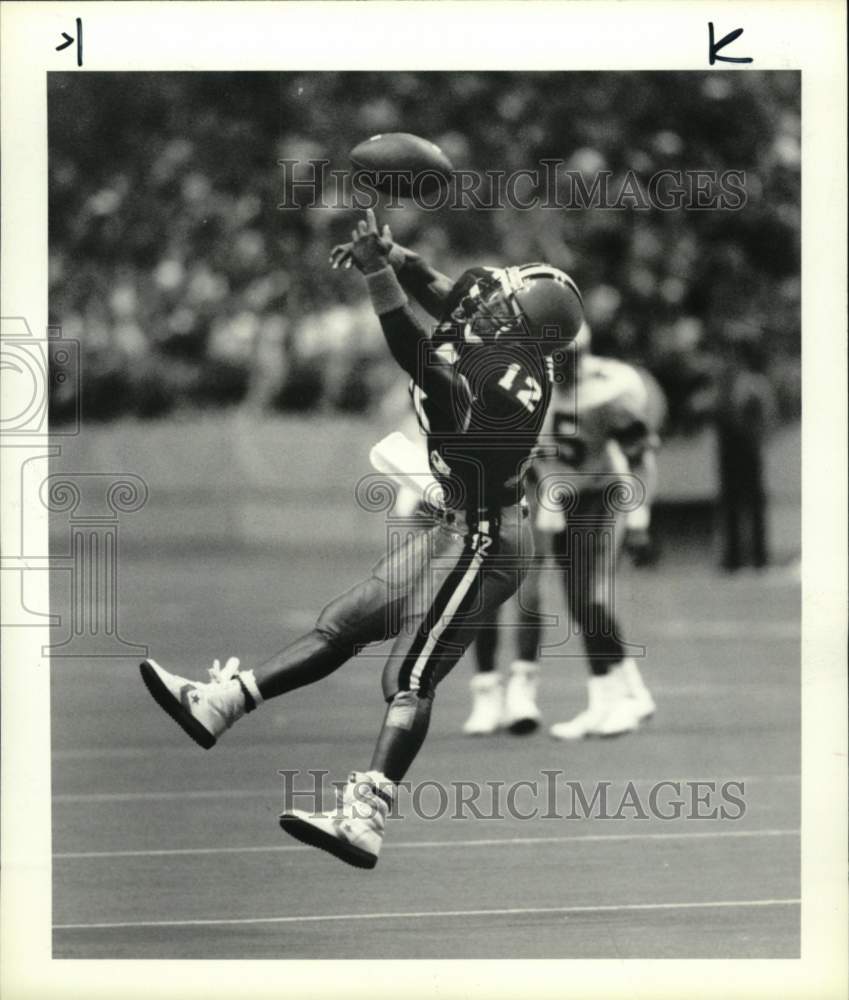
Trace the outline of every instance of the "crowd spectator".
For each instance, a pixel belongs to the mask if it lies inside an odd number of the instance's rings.
[[[646,181],[659,169],[744,170],[747,201],[741,211],[555,209],[427,212],[406,207],[385,212],[399,240],[427,249],[449,274],[470,264],[546,259],[572,273],[584,291],[597,350],[638,361],[654,372],[669,397],[671,426],[685,428],[700,418],[691,403],[705,371],[719,355],[724,328],[741,315],[754,317],[765,345],[765,366],[784,416],[798,413],[800,220],[800,87],[797,73],[216,73],[50,74],[50,320],[83,345],[83,414],[90,420],[128,412],[150,417],[176,408],[241,404],[253,411],[318,407],[362,410],[378,400],[393,372],[359,283],[327,269],[327,249],[350,231],[353,212],[337,207],[277,208],[304,193],[285,189],[281,160],[330,160],[330,170],[347,167],[347,150],[372,133],[394,130],[414,131],[440,143],[459,168],[514,171],[552,158],[590,178],[602,169],[621,179],[630,169]],[[74,402],[59,395],[52,401],[56,420]]]

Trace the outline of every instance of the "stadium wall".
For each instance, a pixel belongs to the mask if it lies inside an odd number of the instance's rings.
[[[258,421],[238,412],[215,412],[197,419],[88,424],[83,435],[57,438],[62,452],[51,460],[51,473],[131,473],[144,479],[149,495],[141,511],[121,516],[121,544],[131,546],[273,546],[303,548],[379,548],[385,533],[383,514],[366,512],[355,502],[355,484],[372,471],[367,458],[371,447],[388,429],[373,419],[322,416],[269,418]],[[667,440],[660,456],[661,483],[654,517],[661,542],[670,541],[667,552],[677,560],[710,549],[717,490],[712,432],[706,431],[694,438]],[[767,454],[771,535],[776,559],[794,558],[800,550],[800,425],[787,425],[772,438]],[[55,546],[62,546],[68,531],[68,513],[53,514],[50,532]]]

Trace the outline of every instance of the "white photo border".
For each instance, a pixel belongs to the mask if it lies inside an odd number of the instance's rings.
[[[47,72],[75,70],[74,59],[54,46],[79,16],[85,23],[84,67],[78,72],[161,70],[435,69],[708,70],[708,20],[722,33],[743,26],[739,52],[754,57],[750,69],[797,69],[802,71],[803,581],[802,648],[802,951],[800,960],[381,962],[379,975],[361,973],[349,962],[68,961],[51,959],[50,666],[42,654],[47,628],[5,629],[2,635],[2,992],[6,997],[266,996],[378,996],[377,979],[400,995],[579,997],[843,997],[847,982],[846,457],[846,13],[840,0],[801,2],[642,2],[511,2],[332,2],[333,32],[328,32],[327,2],[4,3],[2,7],[2,315],[25,317],[33,332],[47,328]],[[27,551],[47,551],[47,512],[28,523]],[[4,542],[19,501],[3,492]],[[42,608],[49,604],[47,573],[32,597]],[[5,483],[13,467],[11,447],[0,448]],[[746,72],[748,67],[716,64],[712,72]],[[46,437],[25,444],[43,450]]]

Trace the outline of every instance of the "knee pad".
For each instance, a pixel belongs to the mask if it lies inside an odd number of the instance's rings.
[[[400,691],[388,699],[388,708],[386,720],[387,725],[397,729],[412,730],[419,721],[427,719],[432,705],[433,694],[421,695],[412,691]]]

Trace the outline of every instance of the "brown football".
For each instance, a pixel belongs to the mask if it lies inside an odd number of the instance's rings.
[[[358,171],[363,171],[370,185],[383,193],[394,193],[401,197],[426,197],[446,186],[454,169],[451,162],[438,146],[428,140],[409,133],[395,132],[376,135],[358,144],[348,155],[352,164]]]

